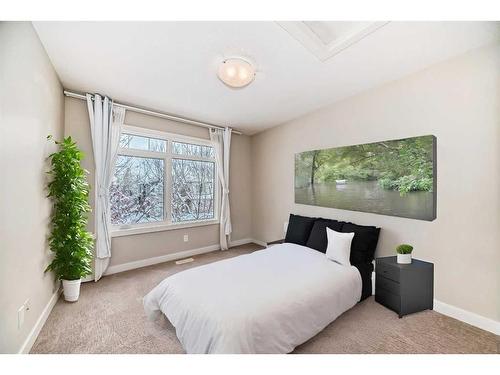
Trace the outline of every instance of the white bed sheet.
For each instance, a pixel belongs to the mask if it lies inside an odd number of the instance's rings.
[[[187,353],[289,353],[296,347],[317,334],[344,312],[351,308],[360,300],[362,285],[361,277],[356,267],[340,265],[326,258],[325,254],[303,246],[285,243],[252,253],[189,269],[168,277],[144,297],[144,307],[149,319],[155,319],[162,311],[174,327],[179,339]]]

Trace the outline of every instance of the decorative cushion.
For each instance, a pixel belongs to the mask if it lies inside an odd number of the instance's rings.
[[[316,219],[314,218],[306,217],[298,215],[290,214],[287,231],[284,242],[294,243],[296,244],[305,246],[309,237],[311,230]]]
[[[350,263],[353,264],[368,263],[373,261],[375,251],[378,241],[380,230],[381,229],[373,226],[363,226],[350,223],[343,223],[341,231],[345,233],[355,232],[355,233],[351,246]]]
[[[327,249],[327,243],[328,245],[326,227],[341,233],[342,229],[343,223],[336,220],[324,219],[320,218],[315,221],[306,245],[308,247],[319,251],[325,253]]]
[[[354,236],[354,232],[350,233],[346,233],[338,232],[327,227],[326,229],[328,241],[328,244],[326,253],[326,257],[342,265],[347,266],[351,265],[349,260],[350,256],[351,248],[351,243]]]

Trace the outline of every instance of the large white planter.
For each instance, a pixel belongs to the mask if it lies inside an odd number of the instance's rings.
[[[66,301],[70,302],[74,302],[78,300],[80,291],[81,279],[77,280],[62,280],[63,286],[64,297]]]
[[[397,263],[402,264],[411,264],[412,260],[411,253],[409,254],[397,254]]]

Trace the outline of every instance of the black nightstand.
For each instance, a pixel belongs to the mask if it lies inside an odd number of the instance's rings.
[[[376,258],[375,300],[383,305],[396,312],[401,317],[408,314],[429,309],[433,309],[433,264],[416,259],[412,259],[412,264],[398,264],[396,255],[391,257]]]

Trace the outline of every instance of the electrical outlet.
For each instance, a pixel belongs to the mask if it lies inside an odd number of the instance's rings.
[[[185,234],[184,237],[184,242],[188,242],[189,240],[189,238],[187,234]]]
[[[25,313],[25,307],[23,304],[18,310],[18,329],[21,329],[24,323]]]

